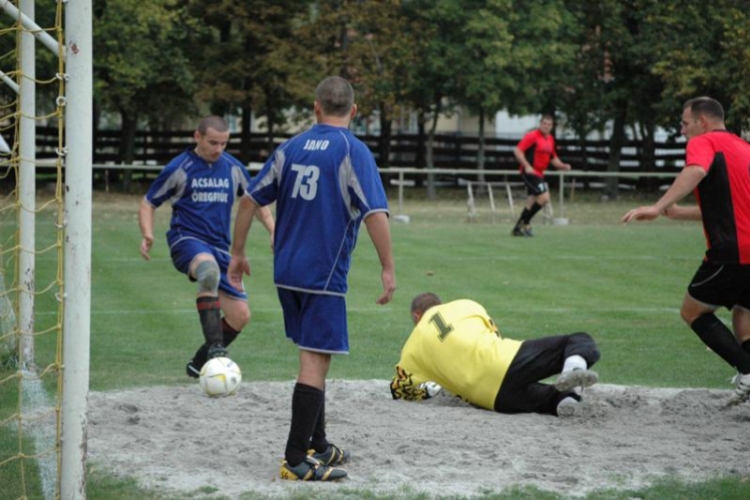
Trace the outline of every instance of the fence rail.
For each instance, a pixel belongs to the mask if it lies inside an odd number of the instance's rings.
[[[619,151],[619,167],[624,171],[652,172],[657,171],[677,171],[682,165],[684,157],[684,142],[655,142],[653,155],[647,155],[643,141],[627,141]],[[193,131],[137,131],[134,140],[133,160],[137,163],[165,164],[172,158],[194,144]],[[382,137],[373,135],[358,136],[373,152],[380,165],[396,165],[405,167],[424,168],[425,138],[416,134],[398,133],[389,138],[387,162],[380,158]],[[439,168],[476,169],[478,164],[479,138],[474,136],[451,134],[436,134],[433,143],[434,167]],[[602,140],[564,140],[558,140],[559,156],[579,170],[605,171],[611,155],[609,142]],[[227,150],[247,162],[263,162],[275,147],[290,137],[290,134],[276,134],[271,141],[265,134],[252,133],[244,146],[239,135],[231,135]],[[498,170],[517,168],[513,150],[519,139],[485,137],[484,168]],[[121,143],[121,131],[100,131],[95,132],[93,158],[96,164],[122,163],[124,156]],[[54,156],[57,145],[58,131],[53,127],[38,127],[36,131],[37,156]]]
[[[447,185],[462,187],[468,182],[490,182],[505,187],[509,185],[520,184],[521,176],[517,169],[507,170],[446,169],[448,168],[424,169],[409,167],[391,167],[378,169],[386,184],[396,186],[398,194],[397,209],[397,215],[403,215],[404,188],[416,187],[413,177],[425,177],[429,175],[444,179],[451,177],[452,181]],[[554,183],[557,188],[560,213],[564,215],[565,195],[566,189],[571,194],[582,179],[599,180],[614,178],[619,180],[658,179],[671,179],[677,176],[678,172],[597,172],[577,170],[563,171],[552,170],[546,172],[545,177],[555,179]],[[94,171],[117,170],[129,170],[149,172],[155,176],[163,169],[165,165],[147,165],[131,164],[127,165],[105,164],[93,164]],[[253,173],[257,173],[262,167],[262,163],[254,162],[248,164],[248,170]],[[480,176],[502,179],[497,181],[479,181]]]

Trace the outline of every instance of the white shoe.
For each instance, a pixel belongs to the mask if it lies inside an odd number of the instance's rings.
[[[584,388],[592,386],[598,382],[598,374],[590,370],[575,369],[570,371],[562,373],[558,378],[555,384],[556,389],[561,392],[565,392],[578,387]]]
[[[736,385],[734,395],[730,399],[728,403],[729,406],[737,405],[747,401],[750,399],[750,374],[739,374],[734,378],[734,382]]]
[[[576,416],[579,412],[582,407],[582,403],[574,398],[572,397],[566,397],[559,402],[556,409],[558,417],[563,418],[568,418]]]

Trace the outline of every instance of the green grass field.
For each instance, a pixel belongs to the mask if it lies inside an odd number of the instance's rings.
[[[483,304],[506,336],[519,339],[586,330],[597,340],[603,355],[597,369],[603,383],[668,387],[728,388],[733,371],[703,345],[679,317],[679,308],[686,285],[700,262],[705,245],[700,225],[663,220],[622,226],[618,219],[631,207],[652,201],[654,197],[605,203],[580,195],[564,208],[569,226],[543,225],[540,215],[535,221],[535,238],[510,237],[512,221],[507,205],[500,207],[494,219],[483,204],[477,222],[467,223],[464,192],[443,192],[439,201],[425,201],[419,194],[407,196],[403,211],[411,217],[410,224],[392,223],[392,235],[397,267],[397,291],[393,302],[382,307],[374,304],[381,290],[377,257],[363,227],[354,260],[348,297],[351,355],[333,359],[330,379],[389,379],[411,325],[407,308],[414,294],[432,290],[446,300],[470,298]],[[168,225],[169,208],[157,210],[156,241],[150,262],[143,261],[138,252],[140,237],[136,216],[140,196],[109,196],[95,192],[93,227],[90,390],[94,391],[193,383],[184,373],[185,364],[202,340],[194,303],[195,286],[173,269],[163,237]],[[266,234],[258,224],[251,232],[248,249],[254,274],[245,281],[253,314],[251,324],[230,348],[231,357],[242,367],[244,380],[291,380],[297,375],[297,349],[284,338],[283,322],[272,280],[272,259]],[[662,483],[640,491],[597,493],[589,498],[747,498],[750,494],[747,478],[720,478],[701,485]],[[138,489],[131,482],[92,472],[89,478],[89,499],[164,498]],[[0,385],[0,422],[18,409],[16,384]],[[38,329],[56,321],[54,299],[40,296],[36,321]],[[19,498],[17,467],[0,467],[0,484],[15,484],[1,498]],[[18,451],[18,438],[5,427],[0,430],[0,461]],[[44,363],[55,358],[56,339],[50,335],[37,338],[37,358]],[[38,260],[38,284],[54,274],[54,258],[46,256]],[[538,491],[518,490],[496,498],[557,498]],[[31,497],[36,497],[35,470],[27,466],[25,477]],[[37,240],[45,241],[52,223],[51,217],[40,222]],[[0,380],[14,373],[6,365],[0,372]],[[45,384],[53,395],[56,381],[48,379]],[[718,315],[728,321],[727,310]]]

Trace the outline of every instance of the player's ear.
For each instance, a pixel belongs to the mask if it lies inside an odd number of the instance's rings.
[[[699,121],[702,129],[704,133],[708,131],[709,129],[710,124],[708,119],[707,119],[706,115],[702,114],[699,117]]]
[[[194,138],[196,142],[200,141],[202,137],[202,135],[198,130],[194,131]]]
[[[355,116],[357,112],[357,105],[355,104],[353,104],[350,113],[350,117],[352,120]]]
[[[413,311],[412,314],[412,318],[415,325],[419,322],[421,318],[423,313],[419,311]]]

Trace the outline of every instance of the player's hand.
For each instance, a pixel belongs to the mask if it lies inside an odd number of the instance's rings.
[[[627,223],[631,221],[652,220],[656,219],[660,215],[660,211],[654,206],[646,206],[633,209],[626,213],[621,220],[623,223]]]
[[[391,301],[396,288],[395,273],[389,270],[383,270],[381,274],[381,278],[383,285],[383,292],[381,296],[377,299],[376,304],[383,305]]]
[[[572,168],[571,164],[567,163],[563,163],[562,166],[563,168],[561,169],[568,171],[572,169]]]
[[[673,204],[663,210],[662,211],[660,215],[672,219],[679,217],[679,214],[681,210],[681,207],[680,207],[675,204]]]
[[[145,260],[150,261],[150,256],[149,252],[153,244],[153,238],[144,236],[141,243],[140,247],[140,251],[141,255]]]
[[[251,269],[250,264],[246,257],[238,257],[232,256],[227,269],[227,276],[230,283],[234,288],[240,291],[243,291],[243,285],[242,281],[243,275],[251,275]]]

